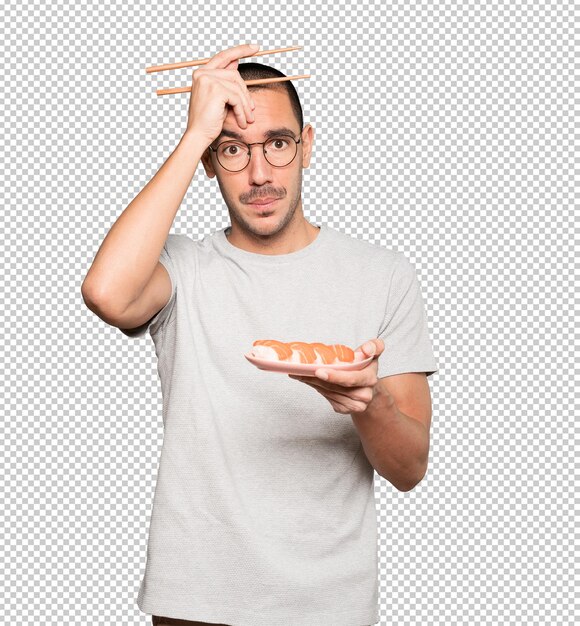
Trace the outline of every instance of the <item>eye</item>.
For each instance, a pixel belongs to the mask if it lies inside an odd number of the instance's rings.
[[[268,143],[268,147],[272,148],[276,150],[284,150],[289,145],[289,141],[285,138],[280,136],[281,137],[275,137],[271,140]]]
[[[235,157],[240,155],[244,153],[247,149],[244,145],[234,142],[225,142],[221,144],[218,150],[220,155],[227,157]]]

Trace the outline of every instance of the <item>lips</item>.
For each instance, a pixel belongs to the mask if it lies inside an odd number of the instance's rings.
[[[277,200],[279,198],[275,198],[271,197],[272,198],[261,198],[251,203],[251,204],[259,206],[263,206],[271,204]]]

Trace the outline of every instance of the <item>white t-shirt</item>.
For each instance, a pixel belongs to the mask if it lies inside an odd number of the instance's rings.
[[[266,256],[242,250],[229,242],[224,228],[195,241],[185,235],[169,234],[160,257],[172,280],[172,294],[166,306],[145,325],[123,334],[137,338],[149,331],[155,346],[163,400],[164,435],[149,532],[146,567],[136,603],[144,613],[239,626],[362,626],[379,622],[377,522],[374,493],[374,471],[366,457],[351,416],[335,412],[328,400],[310,387],[283,374],[259,370],[244,357],[256,339],[346,344],[354,349],[370,338],[382,337],[386,347],[378,362],[378,377],[407,372],[434,372],[438,370],[431,346],[421,292],[414,267],[402,253],[359,240],[323,224],[315,240],[295,253]]]

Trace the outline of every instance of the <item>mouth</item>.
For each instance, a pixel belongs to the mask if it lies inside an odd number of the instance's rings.
[[[258,209],[263,210],[267,209],[273,206],[279,199],[280,198],[275,198],[271,199],[260,199],[255,202],[249,204],[252,206]]]

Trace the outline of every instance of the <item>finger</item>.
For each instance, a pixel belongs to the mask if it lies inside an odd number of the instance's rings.
[[[233,110],[238,124],[240,128],[246,129],[248,125],[247,120],[248,114],[243,96],[238,85],[225,80],[224,84],[229,92],[227,103]]]
[[[366,410],[369,402],[362,401],[358,401],[349,396],[336,392],[326,391],[324,392],[320,392],[331,404],[336,405],[341,409],[337,412],[343,413],[360,412]]]
[[[226,78],[231,79],[231,83],[227,81],[226,86],[233,89],[239,97],[235,100],[237,104],[238,99],[241,101],[241,105],[235,111],[239,127],[246,129],[249,121],[254,121],[254,117],[252,103],[247,87],[240,74],[236,69],[227,70]],[[234,99],[229,99],[228,104],[233,107],[235,106]]]
[[[248,88],[245,82],[238,71],[236,71],[234,77],[233,77],[236,82],[237,86],[239,87],[241,96],[244,102],[244,107],[247,119],[253,121],[254,119],[254,115],[253,111],[255,107],[255,104],[251,96]]]
[[[226,68],[233,60],[249,56],[255,53],[261,47],[257,44],[255,45],[249,44],[244,44],[236,46],[221,51],[212,57],[205,65],[205,67],[214,69],[221,68]]]
[[[300,381],[309,386],[310,386],[320,393],[326,397],[342,402],[346,401],[350,398],[347,395],[338,391],[331,390],[321,385],[306,379],[300,379]]]
[[[341,388],[338,388],[334,385],[328,385],[328,384],[311,377],[301,377],[289,375],[290,378],[296,379],[318,390],[324,390],[322,395],[332,395],[338,398],[346,398],[352,401],[358,402],[366,404],[370,403],[374,396],[373,391],[374,387],[366,386],[350,387],[348,394],[345,394]]]
[[[239,85],[243,96],[246,102],[246,106],[249,119],[254,119],[254,115],[253,111],[255,108],[255,103],[245,82],[239,72],[235,71],[237,76],[234,77]]]
[[[361,351],[367,356],[373,356],[376,358],[381,355],[384,350],[385,346],[384,341],[379,338],[375,338],[366,342],[359,347],[356,351]]]
[[[314,388],[321,389],[320,393],[328,397],[331,397],[341,402],[354,403],[358,406],[362,406],[366,407],[372,400],[374,396],[373,392],[373,388],[367,387],[353,388],[347,393],[343,393],[342,391],[334,389],[329,389],[315,383],[306,383]]]
[[[361,351],[368,357],[369,356],[373,356],[375,355],[377,351],[377,347],[374,341],[375,340],[370,340],[361,345],[362,346],[358,349]]]
[[[371,367],[372,363],[363,370],[344,372],[333,370],[317,370],[315,379],[318,384],[319,379],[321,384],[324,388],[339,390],[344,387],[350,388],[354,391],[361,389],[370,388],[377,384],[378,380],[376,374],[377,366]],[[321,374],[325,371],[329,378],[326,380],[320,378],[319,371]]]
[[[346,406],[336,401],[330,401],[332,406],[335,411],[336,412],[342,414],[349,414],[350,412]]]
[[[314,372],[317,379],[325,381],[330,385],[336,385],[344,387],[357,387],[366,386],[372,384],[368,381],[366,373],[361,375],[361,371],[342,371],[319,368]]]
[[[367,409],[367,403],[354,401],[349,397],[341,394],[329,392],[326,392],[322,394],[332,405],[336,412],[343,414],[348,414],[352,412],[361,412]]]

